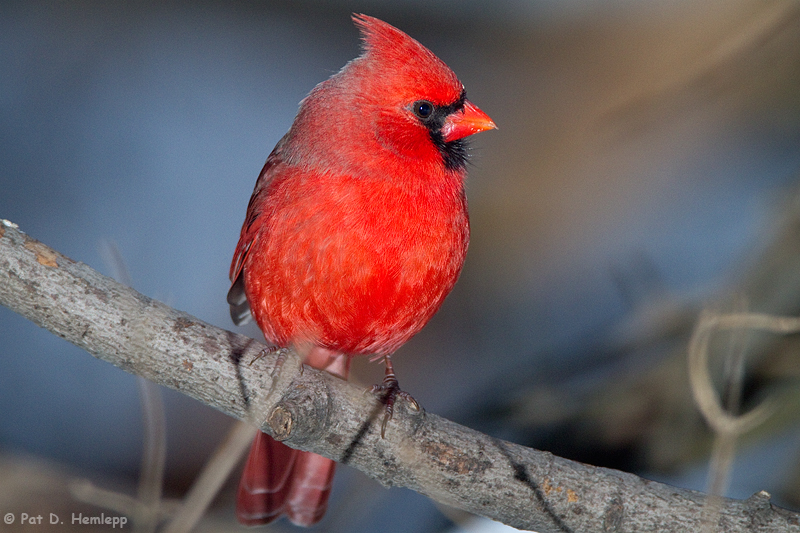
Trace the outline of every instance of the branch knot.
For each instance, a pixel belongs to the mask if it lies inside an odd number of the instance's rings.
[[[281,405],[278,405],[273,409],[268,418],[267,422],[272,431],[272,437],[277,441],[283,441],[289,438],[291,435],[294,423],[294,419],[292,414],[288,409]]]

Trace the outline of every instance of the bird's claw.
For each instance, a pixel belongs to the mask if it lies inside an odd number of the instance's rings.
[[[381,427],[381,438],[385,438],[385,432],[388,421],[392,419],[393,415],[394,407],[397,398],[401,398],[409,403],[410,408],[415,411],[419,411],[420,407],[417,401],[408,393],[400,389],[397,379],[392,376],[387,376],[381,384],[372,386],[369,390],[374,394],[381,394],[381,400],[385,407],[385,412]]]
[[[291,354],[290,349],[283,347],[269,347],[261,350],[250,362],[247,366],[252,366],[255,362],[268,355],[277,354],[276,364],[275,365],[269,375],[274,378],[276,376],[282,371],[282,368],[287,359]],[[303,376],[304,366],[301,359],[299,362],[299,375]]]
[[[279,353],[279,359],[282,354],[285,360],[285,355],[283,355],[283,348],[277,347],[269,347],[263,349],[249,362],[248,366],[252,366],[257,361],[264,357],[275,353]]]

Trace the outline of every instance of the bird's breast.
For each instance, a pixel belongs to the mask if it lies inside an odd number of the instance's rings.
[[[257,322],[270,340],[282,344],[303,339],[345,353],[391,353],[423,327],[438,308],[453,286],[461,270],[469,237],[469,226],[462,185],[456,178],[433,187],[410,187],[388,180],[370,180],[322,175],[312,179],[307,176],[296,182],[277,184],[267,197],[262,213],[266,219],[250,253],[246,267],[245,280],[249,301]]]

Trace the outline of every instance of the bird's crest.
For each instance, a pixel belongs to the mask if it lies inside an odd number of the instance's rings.
[[[463,86],[453,71],[441,60],[427,48],[404,32],[381,20],[362,14],[354,14],[352,18],[361,33],[363,44],[363,57],[375,60],[387,74],[391,73],[389,80],[397,80],[399,88],[412,88],[432,99],[438,104],[448,104],[457,100],[461,94]]]

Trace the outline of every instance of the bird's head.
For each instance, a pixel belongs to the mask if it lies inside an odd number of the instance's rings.
[[[283,148],[285,159],[341,172],[378,177],[390,169],[417,169],[420,175],[434,176],[436,167],[463,173],[466,161],[465,136],[497,127],[490,118],[467,99],[465,89],[452,70],[424,46],[401,31],[382,21],[365,15],[354,15],[353,19],[361,31],[363,43],[362,53],[329,79],[317,85],[303,102]]]
[[[361,74],[358,78],[362,85],[359,92],[380,143],[401,156],[419,159],[441,159],[450,170],[463,170],[466,160],[464,137],[496,127],[493,120],[467,99],[464,87],[452,70],[429,50],[400,30],[378,19],[364,15],[354,15],[353,19],[362,32],[363,52],[353,66]]]

